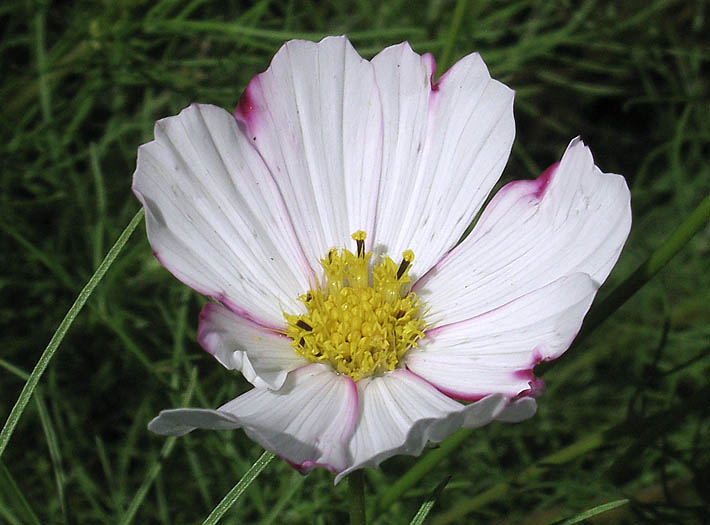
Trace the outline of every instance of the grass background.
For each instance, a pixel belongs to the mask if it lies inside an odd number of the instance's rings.
[[[460,57],[477,49],[495,76],[516,90],[517,138],[503,181],[534,177],[559,158],[570,138],[580,134],[591,147],[602,170],[625,174],[633,192],[634,226],[622,258],[600,296],[604,296],[658,246],[710,191],[709,8],[706,1],[503,1],[395,0],[209,2],[202,0],[64,2],[7,0],[0,7],[0,134],[0,413],[8,414],[34,365],[71,303],[139,206],[129,189],[138,145],[151,140],[154,121],[197,101],[233,108],[248,80],[264,68],[284,40],[347,33],[362,55],[369,58],[383,47],[407,39],[418,52],[434,52],[440,73]],[[433,523],[474,521],[545,523],[609,501],[630,497],[630,504],[602,516],[609,522],[710,522],[710,395],[707,384],[710,373],[710,230],[706,225],[663,271],[543,377],[549,386],[536,417],[520,425],[493,424],[472,434],[391,505],[373,511],[376,523],[407,523],[437,484],[452,476],[431,515]],[[160,409],[186,405],[214,407],[249,388],[241,377],[224,372],[195,342],[196,319],[204,300],[176,281],[154,260],[141,225],[90,298],[46,372],[0,461],[0,520],[13,523],[199,523],[263,452],[240,432],[197,432],[177,440],[150,435],[145,425]],[[346,519],[345,484],[332,488],[332,475],[321,470],[302,478],[281,461],[273,461],[223,520],[230,523],[339,523]],[[418,459],[399,456],[366,473],[367,502],[372,505]]]

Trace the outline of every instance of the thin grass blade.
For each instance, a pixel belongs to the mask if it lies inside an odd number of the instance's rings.
[[[23,522],[38,525],[41,523],[39,519],[34,512],[31,506],[18,486],[10,472],[2,461],[0,461],[0,491],[15,504],[15,510],[21,514]]]
[[[36,389],[34,398],[49,451],[54,472],[61,515],[63,524],[69,522],[65,488],[66,484],[66,477],[64,472],[63,463],[59,441],[40,389]]]
[[[623,499],[596,506],[572,517],[555,522],[551,525],[570,525],[581,522],[585,520],[627,504],[630,501],[627,499]]]
[[[203,525],[215,525],[223,516],[241,496],[264,469],[275,457],[273,453],[265,451],[256,461],[240,480],[225,496],[217,505],[203,522]]]
[[[145,499],[149,491],[162,469],[163,463],[170,455],[176,443],[177,438],[173,436],[166,439],[159,455],[148,468],[145,478],[136,492],[127,510],[120,520],[120,525],[129,525],[135,517],[138,510]],[[197,369],[193,368],[190,375],[189,384],[187,389],[181,400],[181,405],[189,405],[195,391],[197,380]]]
[[[17,401],[13,407],[0,433],[0,458],[6,448],[18,422],[38,384],[41,377],[72,324],[95,289],[115,260],[136,228],[143,217],[143,212],[141,208],[134,216],[126,227],[92,276],[79,294],[52,337],[49,343],[43,352],[23,388]]]
[[[452,477],[448,476],[438,485],[430,495],[422,504],[420,508],[411,521],[409,525],[422,525],[436,502],[437,502],[441,494]]]

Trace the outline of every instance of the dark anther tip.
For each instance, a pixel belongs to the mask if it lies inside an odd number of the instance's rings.
[[[309,324],[304,321],[300,319],[299,319],[296,324],[298,327],[302,329],[307,331],[311,331],[313,329],[312,328]]]
[[[410,265],[410,262],[405,259],[403,259],[398,269],[397,274],[397,279],[400,279]]]

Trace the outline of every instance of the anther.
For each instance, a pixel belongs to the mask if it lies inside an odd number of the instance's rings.
[[[403,259],[398,269],[397,274],[397,279],[400,279],[408,269],[414,259],[414,253],[410,250],[406,250],[403,254]]]
[[[364,242],[366,238],[366,234],[363,230],[359,230],[352,234],[352,239],[356,241],[357,247],[357,255],[359,258],[363,258],[365,254],[364,247]]]
[[[307,323],[301,319],[299,319],[296,324],[298,327],[304,330],[308,331],[312,331],[312,327]]]

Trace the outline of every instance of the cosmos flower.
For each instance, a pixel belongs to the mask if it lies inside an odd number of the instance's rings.
[[[215,106],[195,104],[155,125],[155,140],[140,147],[133,189],[145,208],[147,235],[158,260],[181,281],[211,299],[200,313],[198,342],[227,369],[240,371],[254,388],[215,410],[191,408],[165,410],[148,425],[158,434],[182,435],[196,428],[241,430],[303,472],[321,465],[342,476],[397,454],[419,454],[428,441],[439,442],[458,429],[478,427],[494,420],[513,422],[533,416],[543,383],[531,373],[537,362],[557,358],[570,346],[598,289],[615,264],[631,227],[630,196],[623,177],[599,171],[587,146],[575,138],[559,161],[536,179],[509,182],[490,201],[466,239],[458,243],[482,207],[507,162],[514,136],[513,91],[491,77],[479,54],[465,56],[435,82],[433,56],[415,54],[406,42],[387,48],[369,61],[362,59],[345,37],[329,37],[320,42],[287,41],[266,71],[251,80],[233,115]]]

